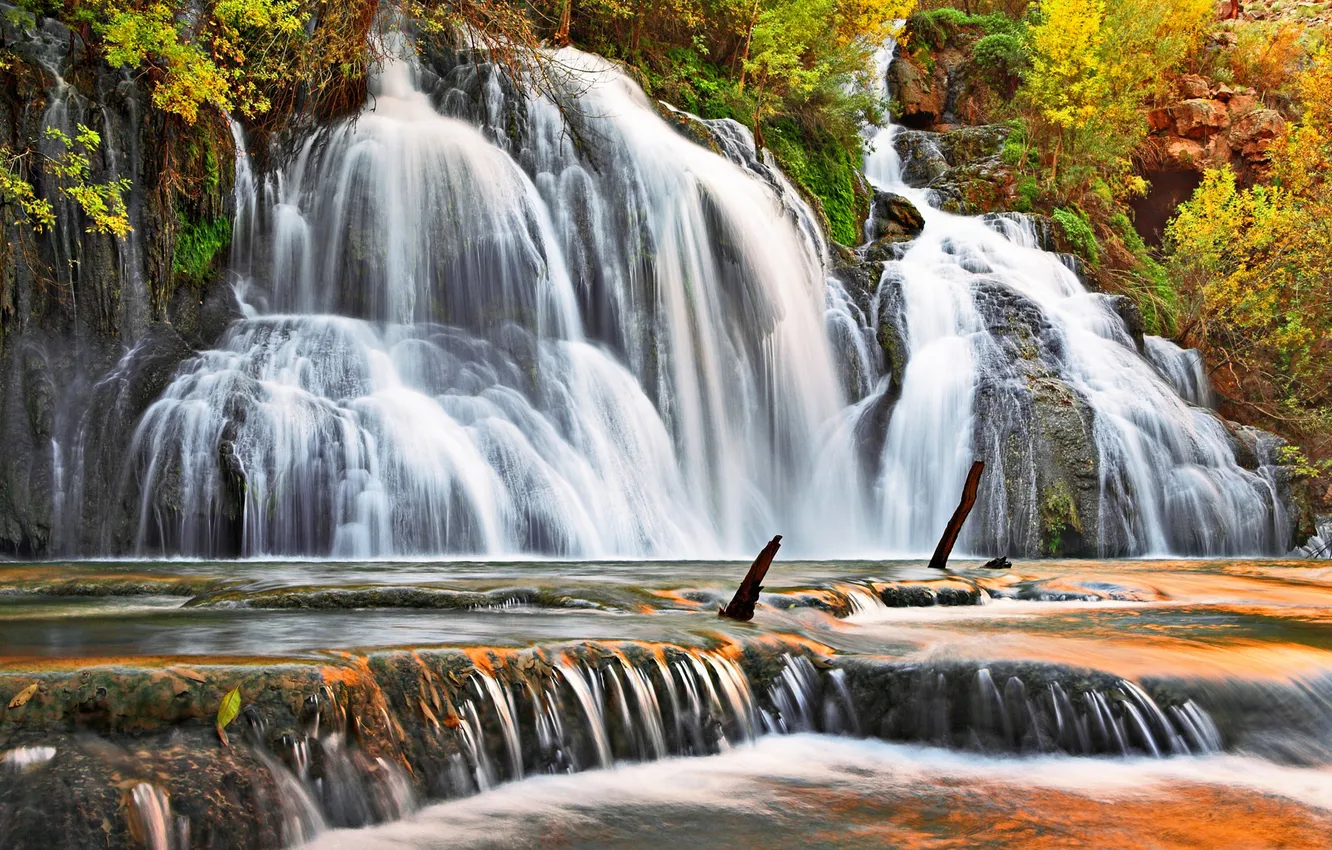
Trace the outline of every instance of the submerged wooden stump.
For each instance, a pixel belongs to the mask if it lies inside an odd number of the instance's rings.
[[[976,460],[968,473],[959,505],[950,519],[938,544],[929,564],[929,568],[945,569],[948,560],[961,528],[975,503],[979,483],[984,467],[984,461]]]
[[[752,564],[745,577],[729,604],[719,610],[719,616],[744,622],[752,620],[757,602],[762,588],[761,584],[780,546],[781,535],[777,535],[766,545]]]

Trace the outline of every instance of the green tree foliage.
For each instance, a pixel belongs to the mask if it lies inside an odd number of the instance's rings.
[[[1026,39],[1023,35],[1006,32],[986,34],[972,46],[972,58],[987,83],[1006,96],[1012,95],[1031,67],[1031,53]]]
[[[1075,208],[1057,208],[1052,211],[1052,218],[1060,227],[1066,240],[1078,255],[1094,266],[1099,263],[1099,250],[1095,232],[1087,216],[1082,210]]]
[[[87,220],[87,231],[125,238],[131,229],[123,196],[129,188],[129,181],[124,179],[101,182],[92,180],[91,157],[101,144],[100,135],[80,124],[73,139],[57,128],[48,128],[45,135],[61,149],[55,156],[42,157],[41,169],[54,179],[59,192],[77,204]],[[32,184],[22,176],[29,154],[16,154],[6,147],[0,147],[0,205],[5,211],[5,223],[10,224],[23,220],[38,231],[46,230],[55,225],[55,213],[49,201],[38,196]]]

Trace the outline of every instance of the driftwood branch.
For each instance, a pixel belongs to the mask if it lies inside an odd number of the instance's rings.
[[[720,610],[718,616],[744,622],[750,621],[753,617],[762,587],[762,582],[780,546],[781,535],[776,535],[763,549],[750,567],[745,577],[728,605]]]
[[[950,519],[938,544],[929,565],[930,568],[945,569],[950,555],[961,529],[975,502],[979,483],[984,467],[984,461],[977,460],[973,464],[967,476],[960,503]]]

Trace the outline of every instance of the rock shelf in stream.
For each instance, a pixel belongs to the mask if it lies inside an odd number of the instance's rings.
[[[609,767],[618,762],[714,754],[766,734],[817,732],[933,744],[989,752],[1167,756],[1216,752],[1265,712],[1262,698],[1230,705],[1224,733],[1181,683],[1146,688],[1110,674],[1042,663],[922,663],[861,656],[837,656],[809,640],[772,634],[741,642],[718,637],[706,648],[643,642],[586,642],[546,645],[520,650],[429,648],[334,654],[310,661],[209,658],[11,663],[0,670],[0,704],[36,684],[26,701],[0,712],[0,846],[132,846],[144,834],[166,836],[155,846],[274,847],[298,843],[327,828],[360,826],[399,818],[426,800],[464,796],[524,777]],[[234,747],[223,748],[212,725],[222,694],[238,686],[245,706],[229,731]]]
[[[183,609],[331,610],[408,610],[477,611],[516,608],[582,611],[627,612],[712,609],[725,604],[728,597],[722,590],[697,588],[653,589],[614,585],[581,584],[473,586],[438,583],[254,586],[239,581],[168,575],[98,574],[56,578],[15,570],[0,573],[0,598],[35,600],[68,598],[105,599],[145,597],[184,598]],[[765,588],[758,598],[759,608],[782,610],[814,608],[840,618],[876,608],[982,605],[996,599],[1035,601],[1163,601],[1167,596],[1147,583],[1120,578],[1112,582],[1072,573],[1040,579],[1008,574],[954,573],[936,578],[887,580],[833,581],[820,586]]]

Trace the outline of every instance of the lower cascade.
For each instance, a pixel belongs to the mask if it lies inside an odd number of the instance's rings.
[[[1191,698],[1170,695],[1164,705],[1133,681],[1084,670],[1028,663],[926,664],[854,659],[832,663],[798,645],[760,644],[701,649],[659,644],[589,643],[517,652],[447,649],[379,652],[322,675],[296,666],[259,668],[243,681],[252,698],[231,730],[232,746],[209,745],[210,729],[182,729],[158,741],[173,722],[154,701],[152,680],[183,676],[180,668],[96,672],[96,680],[62,681],[57,673],[42,676],[47,691],[111,689],[113,700],[143,700],[132,720],[146,743],[122,759],[124,769],[146,778],[127,786],[126,818],[148,847],[206,846],[211,837],[190,831],[222,827],[215,814],[193,810],[216,770],[238,773],[250,789],[230,828],[257,843],[299,845],[330,828],[362,826],[406,817],[419,807],[421,793],[434,800],[468,796],[532,776],[569,773],[678,756],[711,756],[769,735],[815,733],[957,747],[994,755],[1051,753],[1159,758],[1220,753],[1228,744],[1209,713]],[[50,702],[23,720],[29,734],[43,731],[55,745],[11,748],[0,764],[12,776],[52,765],[98,782],[111,766],[76,736],[59,732],[67,710]],[[34,812],[19,804],[8,830],[40,830]],[[236,671],[210,666],[198,678],[205,692]],[[189,761],[205,770],[198,777],[177,772]],[[24,800],[21,783],[8,790],[10,803]],[[305,698],[286,706],[283,695],[303,691]]]
[[[845,282],[810,210],[741,125],[665,111],[711,150],[677,132],[619,70],[590,54],[559,52],[570,110],[535,91],[518,93],[494,67],[418,61],[399,43],[361,116],[312,132],[270,173],[253,171],[239,127],[232,268],[243,313],[216,348],[189,359],[138,423],[119,487],[138,506],[132,541],[137,552],[229,557],[438,555],[699,558],[748,554],[780,528],[796,552],[830,557],[925,552],[934,545],[973,457],[989,460],[976,513],[960,547],[979,554],[1256,554],[1285,552],[1292,532],[1272,440],[1228,426],[1214,414],[1202,361],[1161,338],[1135,336],[1111,297],[1088,292],[1064,257],[1045,251],[1039,223],[1017,214],[966,218],[936,210],[930,190],[908,184],[932,142],[886,125],[867,144],[866,175],[874,188],[908,198],[924,215],[922,232],[888,258],[858,258],[878,282],[859,289]]]

